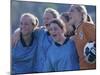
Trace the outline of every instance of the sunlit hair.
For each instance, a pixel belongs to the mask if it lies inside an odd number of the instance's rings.
[[[52,14],[54,18],[59,18],[59,12],[56,10],[52,8],[46,8],[44,12],[44,16],[46,13],[51,13]]]
[[[66,29],[65,24],[59,17],[59,19],[55,18],[53,19],[49,22],[49,26],[50,25],[53,23],[57,24],[64,32],[65,33],[66,33]]]
[[[30,13],[24,13],[23,15],[22,13],[20,20],[24,17],[27,16],[32,20],[32,25],[36,27],[39,25],[39,21],[37,17],[34,15]]]
[[[75,4],[70,6],[73,7],[79,12],[82,13],[82,19],[83,21],[87,21],[87,11],[85,6],[83,5],[79,5]]]

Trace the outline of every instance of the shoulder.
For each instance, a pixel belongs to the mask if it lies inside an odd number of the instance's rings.
[[[45,32],[46,30],[47,29],[43,26],[39,26],[41,27],[36,27],[38,28],[34,29],[34,32]]]
[[[75,47],[75,43],[74,39],[70,38],[68,42],[68,43],[71,48],[74,48]]]
[[[69,37],[69,42],[72,43],[74,43],[74,36],[70,38]]]
[[[34,28],[34,32],[33,30],[35,36],[40,36],[44,34],[45,32],[45,30],[43,28],[39,27],[35,29]]]
[[[83,28],[86,29],[91,28],[91,27],[95,28],[95,24],[93,24],[89,22],[83,22],[82,25]]]

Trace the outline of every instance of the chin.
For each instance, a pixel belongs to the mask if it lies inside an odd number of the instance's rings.
[[[27,33],[22,33],[23,36],[24,34],[24,36],[29,34]]]
[[[54,41],[57,41],[59,39],[55,38],[54,37]]]

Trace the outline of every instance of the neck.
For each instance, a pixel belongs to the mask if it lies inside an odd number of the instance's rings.
[[[82,19],[78,19],[80,20],[76,21],[75,25],[76,29],[82,22]]]
[[[57,41],[56,39],[56,42],[62,45],[64,42],[66,38],[64,35],[62,37],[61,35]]]
[[[30,34],[28,35],[22,35],[23,38],[27,46],[28,45],[29,45],[32,39],[32,38]]]

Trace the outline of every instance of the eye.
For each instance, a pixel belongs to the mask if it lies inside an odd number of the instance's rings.
[[[27,22],[25,22],[24,25],[29,25],[29,23]]]
[[[54,27],[54,30],[57,31],[58,30],[57,27]]]

